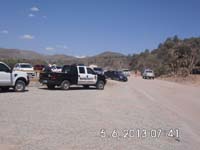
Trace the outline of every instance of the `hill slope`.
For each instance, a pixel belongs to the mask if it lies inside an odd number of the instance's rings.
[[[127,58],[125,55],[118,53],[109,51],[105,52],[102,53],[95,56],[81,58],[73,57],[75,56],[59,55],[44,55],[31,51],[24,50],[10,49],[6,49],[0,48],[0,59],[3,61],[7,61],[5,62],[9,63],[12,67],[15,63],[24,61],[29,62],[33,64],[44,63],[55,63],[61,65],[67,64],[82,63],[88,65],[93,64],[106,68],[110,69],[108,68],[118,69],[119,67],[123,68],[127,68],[128,65]]]
[[[158,48],[152,51],[147,50],[139,54],[136,54],[132,56],[132,60],[131,61],[132,63],[131,68],[133,69],[137,69],[141,71],[145,68],[150,68],[154,69],[157,75],[162,75],[166,74],[175,75],[187,76],[194,68],[200,66],[200,38],[179,39],[177,36],[172,37],[174,38],[169,38],[163,43],[158,46]]]

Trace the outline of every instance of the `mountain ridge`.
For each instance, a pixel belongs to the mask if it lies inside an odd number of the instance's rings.
[[[66,64],[81,63],[88,65],[93,64],[103,67],[108,68],[118,68],[118,66],[125,67],[127,67],[127,56],[123,54],[117,52],[107,51],[98,54],[96,55],[76,58],[78,57],[74,56],[73,56],[62,54],[47,55],[36,52],[29,50],[12,49],[0,48],[0,60],[3,60],[14,59],[15,61],[14,60],[15,63],[23,59],[25,61],[33,63],[31,64],[43,63],[47,63],[45,64],[52,63],[56,63],[60,65]]]

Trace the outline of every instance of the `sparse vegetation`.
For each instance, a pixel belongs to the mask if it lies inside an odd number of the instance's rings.
[[[168,38],[164,43],[159,45],[158,48],[152,51],[146,50],[140,54],[134,54],[132,57],[131,63],[131,67],[132,69],[136,69],[141,71],[145,68],[153,68],[157,76],[164,75],[172,75],[185,76],[189,75],[194,67],[198,66],[198,65],[200,61],[200,38],[193,38],[181,40],[176,36],[172,37],[174,38]]]

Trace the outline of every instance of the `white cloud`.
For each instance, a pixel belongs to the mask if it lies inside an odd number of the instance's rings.
[[[31,17],[35,17],[35,15],[31,13],[27,16]]]
[[[34,6],[31,8],[30,9],[31,11],[36,12],[40,11],[40,9],[38,7]]]
[[[86,58],[86,56],[74,56],[77,58]]]
[[[20,37],[21,39],[32,40],[35,38],[33,35],[25,34]]]
[[[1,33],[4,34],[8,34],[8,30],[2,30]]]
[[[45,50],[50,51],[55,50],[55,48],[53,47],[46,47]]]
[[[65,45],[56,45],[56,48],[67,50],[69,48]]]

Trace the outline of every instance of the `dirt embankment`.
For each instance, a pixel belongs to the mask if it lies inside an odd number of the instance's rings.
[[[164,76],[157,78],[159,79],[167,81],[174,82],[186,85],[200,86],[200,75],[190,75],[186,77],[175,76],[167,77],[168,76]]]

